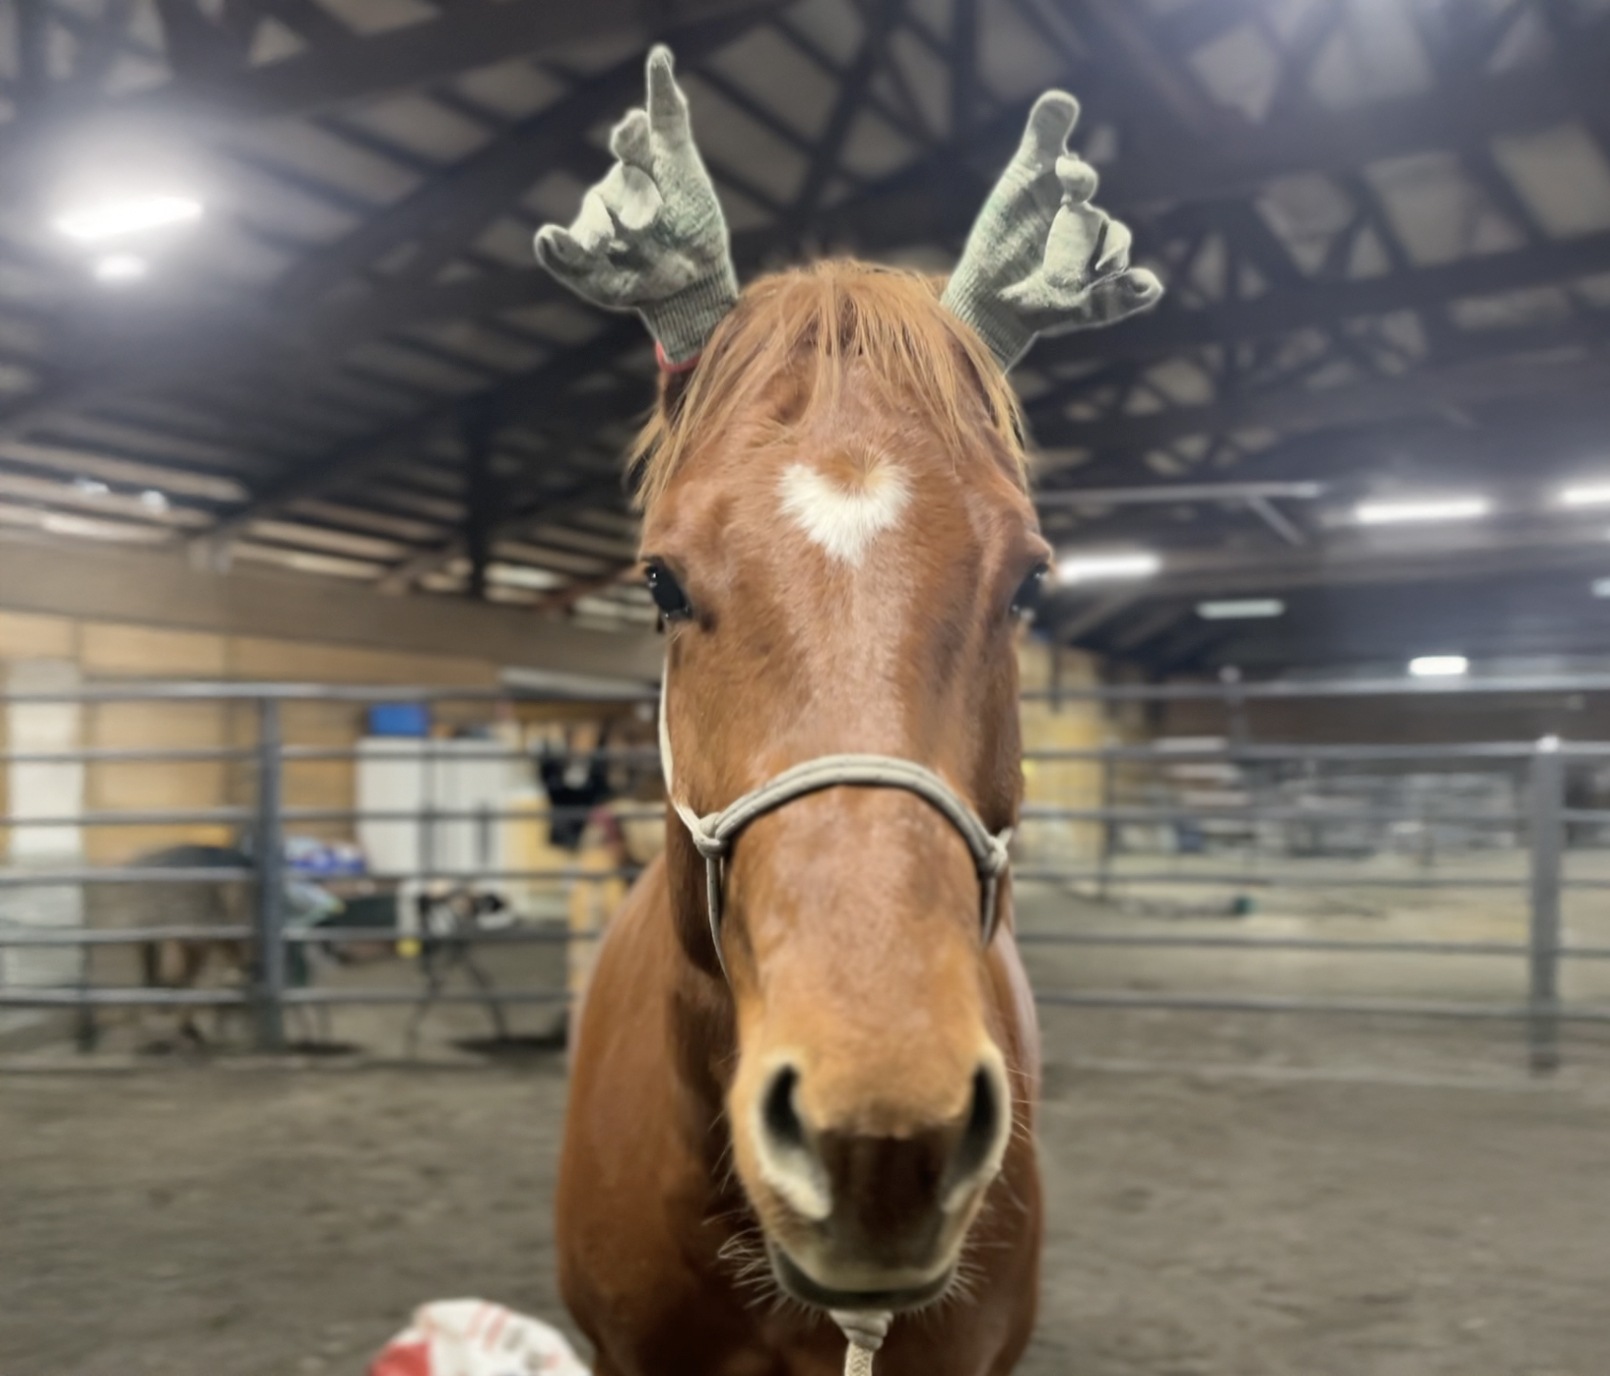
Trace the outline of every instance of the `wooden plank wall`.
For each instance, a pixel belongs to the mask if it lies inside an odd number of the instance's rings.
[[[1056,703],[1044,701],[1024,702],[1021,721],[1025,749],[1091,749],[1118,742],[1121,728],[1101,703],[1076,699]],[[1025,761],[1026,803],[1089,809],[1102,805],[1103,767],[1094,761],[1051,762]],[[1101,827],[1097,822],[1034,822],[1023,827],[1017,850],[1026,859],[1065,864],[1094,859],[1100,851]],[[1025,692],[1051,689],[1058,682],[1062,687],[1089,686],[1097,681],[1097,661],[1077,651],[1056,651],[1042,641],[1024,640],[1019,651],[1021,685]]]
[[[149,679],[204,679],[496,687],[500,671],[490,662],[307,642],[224,635],[0,611],[0,663],[43,659],[76,662],[87,683]],[[85,805],[88,810],[195,809],[226,805],[250,806],[255,788],[251,766],[220,761],[161,764],[95,764],[86,774]],[[250,704],[129,702],[93,705],[85,712],[84,745],[96,747],[158,747],[249,746],[256,738],[255,711]],[[86,858],[96,864],[116,864],[157,847],[188,842],[226,844],[233,830],[223,826],[100,827],[86,833]],[[350,747],[364,731],[365,709],[357,703],[290,703],[282,709],[287,744]],[[286,773],[286,804],[301,807],[351,807],[355,797],[355,767],[351,761],[293,763]],[[482,720],[487,708],[469,705],[442,708],[438,720]],[[351,836],[351,826],[343,824],[312,829],[331,837]],[[0,770],[0,814],[7,810],[5,771]],[[0,828],[0,854],[9,853],[9,839]]]
[[[498,667],[489,662],[316,643],[231,636],[0,611],[0,660],[63,659],[78,663],[86,682],[186,678],[491,687],[498,683]],[[175,764],[98,764],[88,770],[85,804],[90,810],[183,809],[252,804],[255,785],[251,765],[208,762]],[[150,702],[99,704],[86,711],[85,745],[104,747],[251,745],[257,736],[254,708],[248,704]],[[1026,746],[1088,747],[1116,739],[1120,729],[1098,703],[1025,704],[1022,727]],[[86,834],[87,858],[95,864],[116,864],[154,848],[186,842],[225,844],[232,838],[228,826],[101,827]],[[365,708],[348,703],[288,703],[282,708],[284,735],[289,744],[341,747],[351,746],[364,731]],[[355,803],[355,765],[342,761],[293,763],[286,769],[286,801],[289,806],[347,808]],[[1101,769],[1096,764],[1031,764],[1026,771],[1029,801],[1095,807],[1101,798]],[[1034,828],[1023,840],[1064,856],[1094,856],[1100,832],[1093,823]],[[1053,651],[1041,642],[1025,641],[1020,655],[1025,690],[1052,685]],[[1058,672],[1064,685],[1094,681],[1095,661],[1064,650]],[[485,721],[486,706],[470,704],[439,709],[440,721]],[[334,824],[297,829],[334,838],[351,836],[350,825]],[[6,810],[4,770],[0,770],[0,814]],[[0,854],[6,853],[8,839],[0,829]]]

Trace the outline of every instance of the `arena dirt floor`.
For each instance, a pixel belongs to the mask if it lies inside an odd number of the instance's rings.
[[[1610,1346],[1610,1192],[1603,1185],[1610,1116],[1610,1078],[1602,1048],[1586,1045],[1552,1082],[1531,1081],[1519,1070],[1512,1029],[1317,1023],[1278,1018],[1058,1011],[1046,1018],[1051,1057],[1042,1132],[1051,1215],[1041,1326],[1024,1376],[1601,1376]],[[481,1068],[273,1068],[228,1058],[115,1074],[11,1071],[0,1080],[0,1371],[10,1376],[307,1376],[362,1372],[367,1356],[424,1299],[478,1294],[548,1317],[557,1316],[548,1210],[565,1090],[563,1057],[535,1053],[521,1063]]]
[[[1587,1024],[1567,1030],[1565,1068],[1546,1080],[1526,1075],[1523,1029],[1511,1024],[1078,1009],[1046,1010],[1047,1086],[1041,1129],[1051,1220],[1040,1330],[1022,1376],[1601,1376],[1610,1369],[1610,1191],[1604,1184],[1610,1129],[1610,1032]],[[16,1376],[359,1376],[370,1353],[425,1299],[477,1295],[558,1320],[548,1213],[565,1095],[564,1055],[535,1046],[499,1059],[464,1049],[487,1030],[481,1010],[458,1005],[433,1014],[416,1063],[402,1062],[404,1014],[395,1008],[336,1012],[331,1031],[358,1052],[271,1065],[223,1048],[207,1055],[132,1056],[133,1032],[116,1028],[93,1057],[50,1045],[0,1060],[0,1374]],[[1269,953],[1107,952],[1052,946],[1033,952],[1041,987],[1515,999],[1525,975],[1519,961],[1342,963]],[[1145,891],[1114,907],[1027,904],[1026,925],[1090,931],[1124,920],[1128,930],[1511,937],[1515,919],[1495,906],[1365,900],[1324,906],[1270,899],[1236,920],[1177,907],[1179,894]],[[543,982],[511,953],[499,956],[500,979]],[[353,978],[394,984],[409,977],[392,961]],[[535,1033],[546,1011],[522,1010],[521,1028]]]

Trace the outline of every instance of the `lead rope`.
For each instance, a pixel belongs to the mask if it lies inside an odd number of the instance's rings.
[[[831,1315],[848,1340],[844,1376],[872,1376],[874,1355],[881,1346],[893,1320],[892,1313],[846,1312],[835,1312]]]

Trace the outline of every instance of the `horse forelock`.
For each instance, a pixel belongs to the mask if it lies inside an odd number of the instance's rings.
[[[757,280],[717,329],[679,398],[657,407],[631,448],[639,507],[650,508],[673,482],[688,456],[712,438],[747,429],[756,445],[789,439],[831,411],[844,391],[850,371],[908,413],[914,413],[953,454],[977,453],[979,434],[993,438],[988,447],[1026,490],[1028,474],[1020,408],[1013,389],[979,337],[938,303],[942,281],[913,272],[843,260],[829,260]]]

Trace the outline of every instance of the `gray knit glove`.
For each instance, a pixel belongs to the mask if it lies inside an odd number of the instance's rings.
[[[633,109],[611,132],[610,149],[618,160],[601,182],[587,192],[577,218],[568,229],[550,223],[539,230],[535,244],[538,259],[560,282],[591,302],[611,310],[638,310],[669,365],[682,365],[697,357],[714,328],[739,298],[728,230],[711,180],[693,141],[687,103],[673,76],[673,56],[668,48],[656,45],[647,59],[647,109]]]
[[[1036,337],[1113,324],[1158,302],[1164,289],[1153,272],[1129,267],[1131,233],[1091,203],[1098,183],[1096,171],[1065,147],[1079,114],[1078,102],[1066,92],[1050,91],[1036,101],[1017,152],[975,222],[960,261],[945,290],[943,303],[979,333],[1005,370],[1027,353]]]

